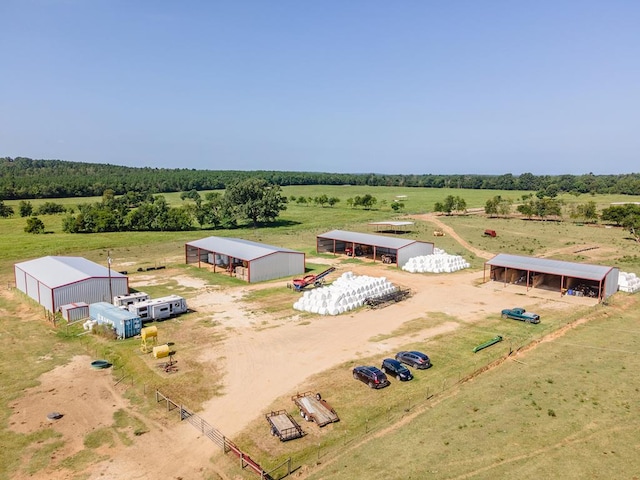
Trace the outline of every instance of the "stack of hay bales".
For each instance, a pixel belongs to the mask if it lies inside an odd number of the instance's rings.
[[[629,293],[634,293],[640,290],[640,278],[637,277],[635,273],[619,272],[618,290]]]
[[[449,255],[443,250],[438,248],[434,248],[434,253],[430,255],[414,257],[409,259],[402,269],[411,273],[442,273],[444,272],[449,273],[471,267],[469,263],[465,261],[463,257],[456,255]]]
[[[326,315],[337,315],[361,307],[364,303],[365,299],[379,297],[391,293],[397,288],[383,277],[358,276],[350,272],[345,272],[330,285],[305,291],[300,299],[294,303],[293,308],[297,310]]]

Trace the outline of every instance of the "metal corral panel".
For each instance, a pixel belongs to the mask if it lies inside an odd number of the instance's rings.
[[[117,307],[110,303],[104,302],[97,302],[89,305],[89,309],[90,317],[95,320],[100,324],[112,324],[119,338],[128,338],[140,334],[142,323],[140,317],[124,309]]]
[[[402,268],[406,264],[410,258],[429,255],[433,254],[434,250],[434,244],[427,242],[416,242],[397,250],[397,261],[398,267]]]
[[[77,321],[85,318],[89,317],[89,305],[83,302],[79,302],[60,306],[60,310],[63,318],[69,322]]]
[[[250,283],[263,281],[290,276],[303,274],[305,271],[305,257],[304,253],[296,252],[277,252],[255,260],[251,261],[249,267],[249,281]]]

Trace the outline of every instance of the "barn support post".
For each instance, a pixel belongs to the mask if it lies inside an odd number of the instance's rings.
[[[530,279],[530,272],[531,271],[527,270],[527,286],[526,290],[527,292],[529,291]]]
[[[565,281],[565,276],[563,275],[561,275],[560,296],[561,297],[562,297],[564,293],[565,289],[564,286],[565,284],[564,279]]]

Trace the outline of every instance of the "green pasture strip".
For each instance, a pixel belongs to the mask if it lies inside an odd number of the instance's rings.
[[[368,478],[430,478],[439,479],[462,478],[526,478],[542,473],[551,478],[631,478],[640,468],[640,461],[634,451],[637,440],[640,379],[635,373],[640,366],[640,333],[635,312],[637,301],[634,297],[633,306],[622,309],[607,307],[594,310],[590,323],[576,327],[554,341],[542,343],[524,355],[514,356],[496,368],[483,373],[471,382],[464,383],[443,402],[435,402],[402,426],[379,436],[370,435],[368,441],[338,453],[327,466],[308,478],[315,479],[347,478],[355,472]],[[311,464],[312,454],[306,460]]]

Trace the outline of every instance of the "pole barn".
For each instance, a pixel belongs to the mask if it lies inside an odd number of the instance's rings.
[[[284,248],[237,238],[231,238],[211,236],[203,239],[185,243],[185,264],[195,264],[199,267],[209,267],[214,272],[224,272],[250,283],[303,274],[305,270],[306,261],[304,253]]]

